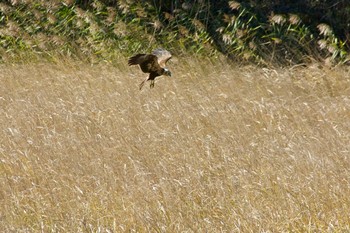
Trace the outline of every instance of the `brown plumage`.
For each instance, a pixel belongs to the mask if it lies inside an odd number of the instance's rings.
[[[140,90],[141,90],[147,80],[151,81],[150,88],[154,87],[155,78],[162,75],[171,76],[171,72],[165,67],[167,62],[172,56],[170,52],[166,50],[162,49],[157,49],[152,52],[152,54],[137,54],[129,58],[128,63],[130,66],[133,65],[139,65],[141,69],[144,73],[149,73],[149,74],[148,78],[143,81],[139,86]]]

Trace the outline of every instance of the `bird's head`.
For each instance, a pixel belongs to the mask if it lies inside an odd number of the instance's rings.
[[[166,68],[164,68],[164,75],[167,76],[171,77],[172,73],[171,75],[171,71]]]

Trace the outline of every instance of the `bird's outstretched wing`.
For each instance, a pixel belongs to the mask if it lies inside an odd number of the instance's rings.
[[[172,56],[170,52],[164,49],[160,48],[157,49],[152,52],[152,54],[157,56],[159,65],[160,65],[160,67],[164,68],[166,66],[166,62],[170,59],[171,59]]]
[[[132,57],[129,58],[128,63],[130,66],[133,65],[140,65],[141,70],[146,73],[154,72],[155,71],[159,69],[158,58],[156,55],[150,54],[137,54]]]

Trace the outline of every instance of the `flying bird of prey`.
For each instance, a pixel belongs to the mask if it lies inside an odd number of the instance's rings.
[[[133,65],[139,65],[141,69],[144,73],[149,73],[149,76],[139,85],[140,91],[144,85],[146,81],[151,81],[150,86],[150,88],[154,88],[155,78],[162,75],[169,76],[171,76],[171,72],[166,68],[166,63],[172,56],[170,52],[164,49],[157,49],[152,52],[152,54],[137,54],[129,58],[128,63],[130,66]]]

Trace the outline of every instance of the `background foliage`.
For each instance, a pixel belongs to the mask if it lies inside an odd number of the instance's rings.
[[[265,64],[290,65],[316,60],[331,63],[343,63],[348,61],[350,16],[350,4],[347,0],[329,1],[324,0],[290,1],[264,1],[252,0],[248,1],[206,0],[189,1],[179,0],[174,1],[166,0],[159,1],[147,0],[140,1],[132,0],[82,0],[78,1],[8,0],[0,3],[0,52],[3,61],[24,60],[25,58],[44,57],[53,59],[60,55],[93,61],[104,60],[111,61],[119,56],[141,51],[145,52],[160,46],[167,48],[175,54],[196,54],[200,56],[214,56],[221,53],[230,58],[241,61],[249,61]]]

